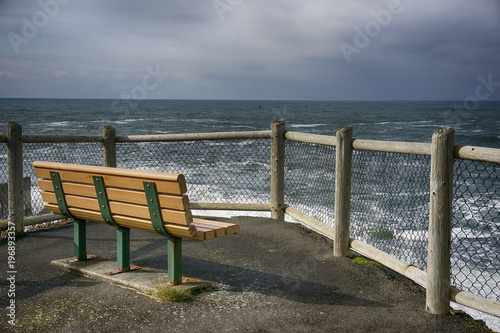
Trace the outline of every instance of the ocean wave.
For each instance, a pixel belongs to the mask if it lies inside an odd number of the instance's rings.
[[[288,127],[297,128],[312,128],[326,125],[324,124],[295,124],[291,125],[287,125]]]
[[[70,122],[68,121],[63,121],[59,122],[53,122],[47,123],[44,125],[49,126],[53,126],[62,127],[60,126],[64,127],[69,126]]]

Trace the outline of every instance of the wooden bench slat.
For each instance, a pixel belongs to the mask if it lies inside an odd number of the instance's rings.
[[[215,232],[213,229],[201,227],[196,227],[196,229],[201,240],[207,240],[215,238]]]
[[[221,237],[226,235],[226,231],[224,227],[216,226],[212,226],[195,222],[193,222],[192,225],[194,225],[197,229],[198,230],[212,230],[214,233],[214,237]]]
[[[96,172],[76,172],[72,171],[58,170],[60,176],[61,182],[72,182],[93,185],[92,175],[102,175],[106,187],[112,187],[137,190],[143,190],[143,181],[148,181],[156,183],[158,193],[164,193],[181,195],[188,191],[185,184],[169,181],[155,181],[154,179],[144,178],[136,178],[121,176],[100,174]],[[36,168],[35,173],[38,178],[50,179],[50,172],[58,169],[50,169]]]
[[[110,210],[112,214],[116,214],[139,218],[148,219],[151,217],[147,206],[143,206],[113,201],[109,201]],[[100,213],[99,205],[97,199],[72,195],[65,195],[65,198],[68,209],[76,207],[95,211]],[[162,219],[164,222],[184,225],[189,225],[192,221],[191,211],[180,211],[161,209]],[[52,204],[57,205],[56,195],[52,192],[47,192],[41,192],[42,200]]]
[[[143,191],[136,191],[113,188],[107,188],[107,196],[109,200],[124,202],[143,205],[148,205]],[[186,210],[190,208],[189,200],[187,195],[175,195],[159,194],[158,197],[160,208],[179,210]],[[92,198],[96,198],[96,193],[93,185],[75,183],[63,182],[62,186],[64,194],[70,194]],[[40,189],[47,192],[53,192],[52,180],[40,179],[38,181]]]
[[[240,229],[239,225],[232,223],[223,222],[210,220],[195,218],[193,218],[193,223],[196,225],[201,224],[199,225],[210,226],[219,227],[223,227],[226,235],[232,234],[236,234],[238,233]]]
[[[74,194],[87,197],[92,197],[96,198],[96,194],[95,187],[92,185],[74,183],[70,183],[64,182],[66,183],[62,183],[63,192],[66,194]],[[54,192],[52,181],[49,179],[44,179],[40,178],[38,181],[39,187],[42,191],[49,192]]]
[[[152,232],[156,232],[153,228],[149,219],[140,219],[131,217],[116,215],[112,215],[112,216],[116,223],[123,227]],[[198,233],[196,227],[192,226],[186,226],[163,223],[167,231],[174,236],[186,238],[203,240],[202,235],[197,235]],[[76,208],[69,208],[70,213],[77,218],[87,220],[105,223],[101,216],[100,212]],[[57,214],[61,214],[57,205],[55,204],[46,204],[47,209]]]
[[[185,185],[185,177],[181,174],[150,171],[140,170],[124,169],[107,167],[87,165],[69,164],[65,163],[49,162],[36,161],[32,163],[35,168],[59,170],[70,171],[74,171],[82,173],[95,173],[103,175],[114,175],[124,177],[130,177],[153,181],[164,181],[177,182]],[[51,177],[43,177],[47,179]]]

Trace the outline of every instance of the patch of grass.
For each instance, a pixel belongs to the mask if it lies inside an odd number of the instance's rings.
[[[146,294],[152,296],[158,300],[163,303],[182,302],[187,300],[191,298],[194,294],[190,290],[181,286],[174,286],[167,283],[162,283],[154,289],[149,290]]]
[[[464,319],[468,322],[464,325],[468,328],[474,329],[475,328],[483,329],[488,332],[495,333],[491,329],[487,327],[483,320],[475,320],[463,311],[461,310],[450,309],[450,313],[454,316],[458,318]]]
[[[489,332],[495,333],[494,332],[486,326],[483,321],[479,321],[471,320],[466,325],[467,328],[481,328],[485,329]]]
[[[478,322],[474,321],[469,321],[466,325],[467,328],[480,328],[481,326]]]
[[[368,264],[380,266],[380,264],[375,261],[370,260],[363,257],[357,257],[353,259],[353,262],[360,264]]]

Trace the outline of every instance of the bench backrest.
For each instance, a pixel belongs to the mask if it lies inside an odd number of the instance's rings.
[[[149,209],[144,188],[144,181],[156,184],[157,196],[164,228],[170,235],[187,238],[197,238],[197,228],[192,224],[193,219],[191,214],[185,179],[182,174],[167,173],[70,164],[37,161],[33,163],[45,206],[51,212],[64,215],[61,211],[57,202],[56,195],[51,176],[51,172],[58,173],[69,214],[75,218],[99,222],[105,222],[101,214],[94,181],[95,176],[102,177],[112,218],[115,223],[123,227],[155,232],[151,222]]]

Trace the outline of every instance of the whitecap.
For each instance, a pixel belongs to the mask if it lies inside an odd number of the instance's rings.
[[[324,126],[324,124],[295,124],[291,125],[287,125],[290,127],[295,128],[311,128],[315,127]]]
[[[67,121],[64,121],[60,122],[54,122],[48,123],[45,125],[50,126],[69,126],[69,122]]]

